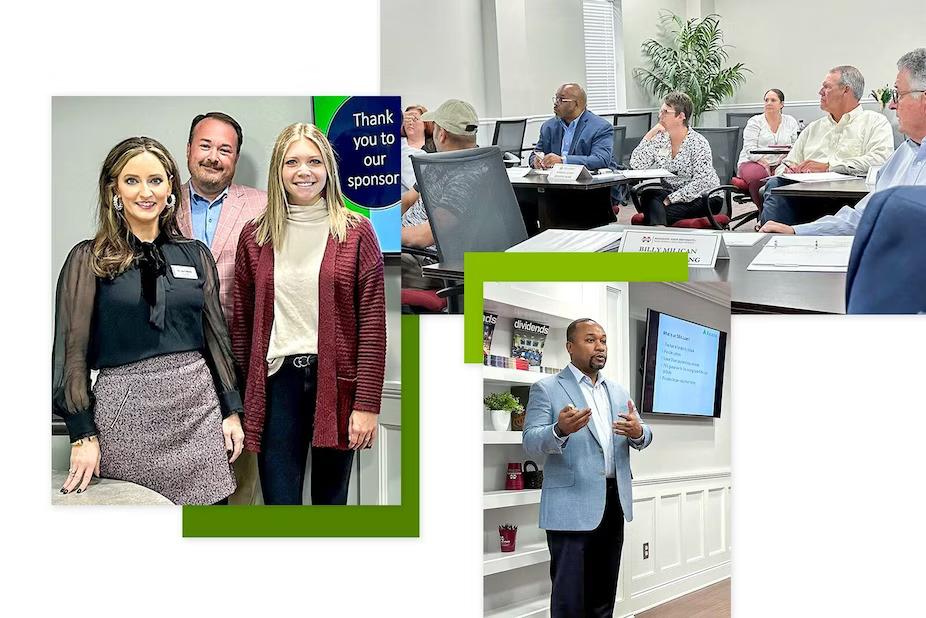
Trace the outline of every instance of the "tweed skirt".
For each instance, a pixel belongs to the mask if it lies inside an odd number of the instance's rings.
[[[213,504],[234,493],[236,483],[225,449],[220,408],[211,372],[200,352],[193,351],[163,355],[116,367],[101,369],[93,389],[96,399],[94,413],[101,453],[100,473],[102,477],[129,481],[156,491],[177,504]]]

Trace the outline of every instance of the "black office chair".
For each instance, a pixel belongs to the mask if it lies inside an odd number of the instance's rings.
[[[737,159],[743,147],[743,132],[749,119],[762,112],[730,112],[726,114],[726,126],[731,127],[739,127],[740,131],[736,147]]]
[[[441,262],[462,265],[465,252],[503,251],[527,239],[527,233],[520,209],[504,165],[501,150],[496,146],[411,156],[423,204],[427,213],[437,250],[437,259]],[[451,311],[462,307],[461,303],[454,302]]]
[[[615,126],[613,134],[613,160],[617,163],[622,160],[624,152],[626,140],[626,126]]]
[[[622,156],[619,160],[615,154],[614,161],[629,168],[629,162],[630,156],[643,137],[653,125],[652,116],[651,112],[643,112],[639,113],[619,113],[615,115],[614,127],[625,127],[625,140],[623,146]]]
[[[496,121],[492,143],[500,148],[503,153],[510,153],[520,159],[523,149],[523,143],[527,122],[525,118],[518,120],[500,120]]]
[[[736,149],[738,159],[744,145],[743,132],[750,118],[763,112],[731,112],[726,115],[727,122],[727,126],[740,128]],[[748,191],[748,184],[734,173],[731,183],[736,189],[732,196],[732,201],[739,204],[750,202],[752,199]],[[735,229],[754,219],[759,219],[761,212],[760,205],[756,204],[756,210],[747,212],[733,219],[737,223],[732,227]]]

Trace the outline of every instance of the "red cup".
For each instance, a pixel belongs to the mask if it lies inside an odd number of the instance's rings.
[[[515,462],[509,463],[506,476],[506,490],[524,490],[524,483],[522,469],[522,464],[519,462]]]
[[[515,552],[516,540],[517,529],[505,529],[499,528],[500,548],[502,552]]]

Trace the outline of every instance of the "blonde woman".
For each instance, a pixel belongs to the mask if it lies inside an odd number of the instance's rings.
[[[238,413],[241,409],[229,337],[220,304],[218,276],[210,250],[201,242],[181,238],[176,220],[180,194],[179,174],[175,161],[161,143],[146,137],[132,137],[117,144],[106,157],[99,178],[98,228],[94,239],[81,242],[71,250],[61,272],[57,288],[52,393],[53,411],[64,418],[72,441],[69,472],[61,493],[86,491],[93,475],[129,481],[149,488],[180,504],[210,504],[224,501],[237,487],[229,464],[241,453],[244,438]],[[90,369],[100,369],[95,384],[90,388]]]
[[[258,466],[264,504],[303,504],[302,493],[307,456],[311,448],[311,504],[346,504],[353,451],[371,446],[375,439],[385,367],[385,315],[383,256],[369,220],[345,208],[334,153],[328,139],[312,124],[296,123],[285,128],[274,144],[268,173],[267,210],[242,230],[236,255],[232,346],[245,374],[245,410],[246,448],[258,453]]]

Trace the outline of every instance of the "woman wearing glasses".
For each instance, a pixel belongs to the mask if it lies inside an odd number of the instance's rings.
[[[693,107],[690,97],[680,92],[672,92],[664,98],[659,114],[659,122],[646,133],[631,155],[630,163],[631,169],[666,169],[676,176],[664,179],[668,187],[648,188],[642,192],[638,206],[644,215],[644,223],[648,225],[671,225],[679,220],[703,215],[700,194],[721,184],[713,166],[710,145],[704,137],[688,126]],[[712,210],[719,211],[723,199],[715,196],[711,201]]]

